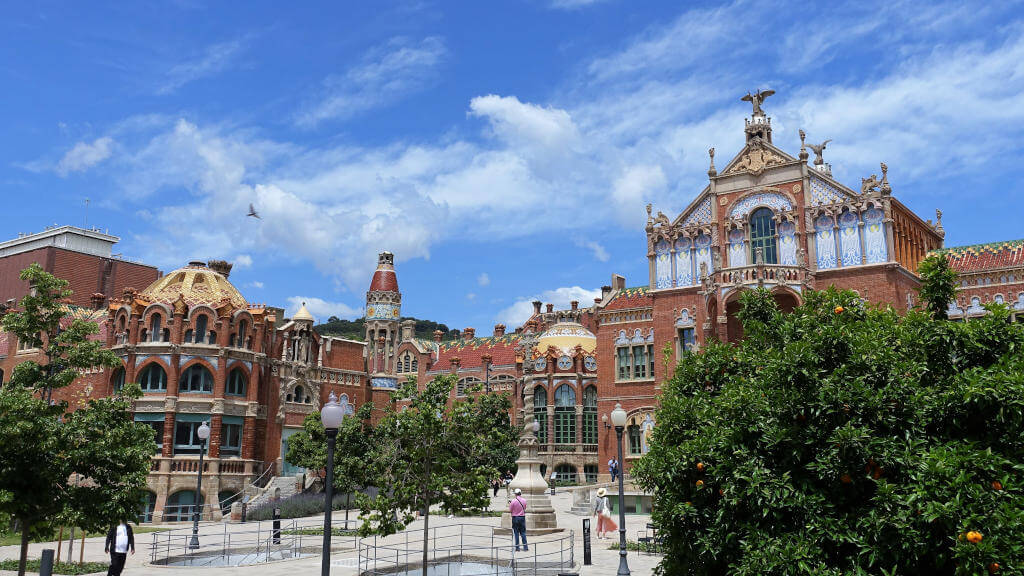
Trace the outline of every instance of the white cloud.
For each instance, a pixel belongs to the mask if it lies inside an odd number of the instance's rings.
[[[332,316],[344,319],[354,319],[362,316],[363,312],[361,308],[354,308],[342,302],[333,302],[314,297],[292,296],[287,298],[289,305],[286,310],[286,316],[291,317],[297,312],[303,303],[318,322],[324,322]]]
[[[110,137],[100,137],[90,143],[84,142],[79,142],[61,158],[56,167],[57,173],[64,177],[71,172],[83,171],[96,165],[109,158],[112,154],[112,149],[114,142]]]
[[[254,281],[250,283],[250,286],[257,289],[263,289],[264,287],[264,283],[260,281]]]
[[[611,258],[607,251],[599,242],[582,238],[578,238],[573,241],[576,245],[587,249],[591,251],[594,258],[601,262],[607,262]]]
[[[532,302],[538,300],[545,304],[549,303],[554,304],[555,309],[569,309],[571,301],[578,301],[582,307],[589,306],[601,293],[599,289],[590,290],[577,286],[563,287],[545,291],[533,297],[517,299],[512,305],[498,312],[496,316],[497,321],[505,324],[511,328],[520,326],[533,315],[533,307]]]
[[[241,269],[242,268],[249,268],[253,265],[253,260],[251,256],[247,254],[239,254],[233,259],[233,263],[234,267]]]
[[[404,38],[395,38],[385,45],[372,50],[364,55],[360,65],[350,68],[344,75],[328,77],[324,82],[322,93],[313,101],[307,103],[297,114],[296,121],[300,126],[310,127],[331,119],[343,120],[372,109],[389,105],[423,89],[435,80],[438,68],[448,53],[442,38],[428,36],[417,43]]]
[[[489,275],[486,273],[482,273],[478,276],[477,281],[478,285],[483,287],[489,285],[491,281]]]
[[[466,299],[471,301],[475,300],[477,295],[476,294],[471,292],[466,294]]]
[[[164,95],[172,93],[187,84],[200,79],[216,75],[226,69],[244,49],[248,39],[242,38],[231,41],[212,45],[207,47],[201,56],[193,60],[177,64],[168,71],[162,84],[156,90],[157,94]]]

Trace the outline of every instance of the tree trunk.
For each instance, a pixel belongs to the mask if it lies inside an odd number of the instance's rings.
[[[22,533],[19,562],[18,571],[18,576],[24,576],[26,572],[26,566],[29,542],[29,526],[27,522],[22,522]]]

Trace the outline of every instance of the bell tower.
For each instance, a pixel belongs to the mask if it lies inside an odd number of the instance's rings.
[[[367,359],[367,367],[371,377],[371,387],[378,389],[397,389],[396,360],[397,345],[400,341],[401,294],[399,290],[394,267],[394,255],[389,252],[381,252],[378,257],[378,265],[373,275],[366,300],[365,328]]]

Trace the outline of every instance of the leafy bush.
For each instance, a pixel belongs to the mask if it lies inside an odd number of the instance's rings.
[[[850,291],[830,290],[805,294],[806,302],[790,314],[779,314],[768,292],[749,292],[742,297],[745,340],[739,346],[711,343],[703,353],[684,356],[664,390],[651,450],[633,469],[639,484],[654,494],[653,522],[658,523],[666,554],[658,570],[662,575],[917,574],[1022,574],[1024,564],[1024,326],[1009,323],[1006,309],[991,308],[988,315],[963,324],[942,320],[935,307],[901,316],[892,310],[870,307]]]
[[[298,518],[320,514],[324,512],[325,493],[301,493],[276,501],[271,501],[255,507],[249,508],[246,515],[248,520],[268,520],[272,519],[274,508],[280,508],[282,519]],[[332,510],[345,510],[346,494],[336,494],[332,499]]]
[[[109,564],[98,562],[85,562],[81,565],[74,563],[55,562],[53,568],[53,574],[81,575],[85,574],[102,573],[108,570]],[[18,568],[18,560],[12,559],[0,560],[0,570],[11,571],[16,571]],[[33,572],[39,572],[41,559],[29,559],[26,563],[26,570]]]

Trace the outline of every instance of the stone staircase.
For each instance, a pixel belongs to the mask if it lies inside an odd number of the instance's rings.
[[[259,506],[274,499],[283,499],[291,496],[299,492],[298,483],[301,481],[295,476],[279,476],[271,478],[265,488],[250,498],[248,502],[249,507]]]

